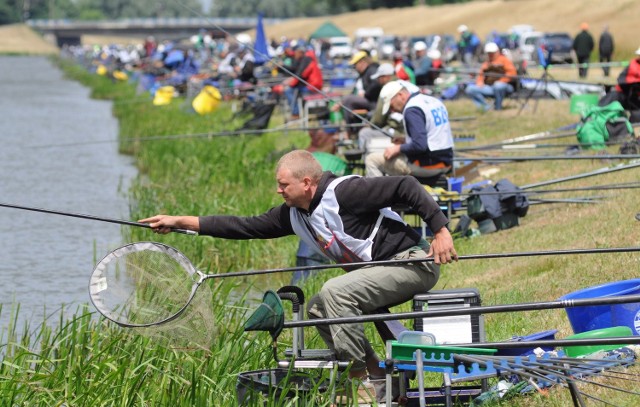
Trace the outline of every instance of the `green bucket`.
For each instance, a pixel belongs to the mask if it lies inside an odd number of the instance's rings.
[[[580,333],[567,337],[566,340],[579,339],[596,339],[614,337],[624,337],[633,335],[631,328],[624,326],[614,326],[616,327],[611,327],[593,330]],[[569,346],[563,348],[568,357],[581,357],[600,351],[614,350],[626,346],[614,344],[615,345],[591,345]]]

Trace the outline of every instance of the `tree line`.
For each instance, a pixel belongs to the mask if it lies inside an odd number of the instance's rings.
[[[418,4],[431,5],[466,2],[470,0],[301,0],[297,1],[285,0],[213,0],[213,4],[208,13],[204,14],[201,0],[0,0],[0,24],[8,24],[22,22],[31,19],[107,20],[115,20],[129,18],[192,17],[210,16],[215,17],[252,17],[260,10],[266,17],[277,18],[329,15],[368,9],[406,7]]]

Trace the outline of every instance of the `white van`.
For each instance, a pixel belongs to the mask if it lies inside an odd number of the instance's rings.
[[[329,58],[350,58],[352,54],[352,46],[351,41],[349,37],[332,37],[328,39],[331,46],[329,50]]]
[[[538,42],[543,35],[543,33],[538,31],[524,32],[520,37],[518,46],[522,60],[531,61],[536,60],[535,55]]]

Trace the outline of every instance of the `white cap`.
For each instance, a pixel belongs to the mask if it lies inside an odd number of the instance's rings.
[[[413,47],[415,51],[422,51],[427,49],[427,46],[425,42],[423,41],[417,41],[414,45],[414,47]]]
[[[494,42],[489,42],[485,44],[484,51],[486,53],[490,53],[499,52],[499,48],[497,44]]]
[[[635,52],[636,55],[640,55],[640,46]]]
[[[427,56],[431,59],[440,59],[441,57],[441,53],[440,51],[436,49],[433,49],[428,51]]]
[[[468,28],[467,26],[463,24],[464,25],[459,25],[457,29],[458,32],[461,33],[465,32],[469,29]]]
[[[383,103],[382,114],[386,114],[390,108],[391,99],[399,93],[403,89],[405,89],[403,85],[398,81],[391,81],[382,87],[379,97],[380,101]]]
[[[376,72],[369,77],[372,79],[376,79],[380,77],[380,76],[384,76],[393,75],[395,72],[394,67],[389,63],[384,63],[380,65],[379,66]]]

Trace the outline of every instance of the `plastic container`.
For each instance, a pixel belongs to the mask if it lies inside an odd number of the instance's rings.
[[[596,94],[576,94],[571,96],[570,103],[570,113],[577,114],[581,114],[591,107],[597,105],[600,97]]]
[[[454,191],[459,193],[460,195],[462,192],[462,185],[465,179],[464,177],[451,177],[449,178],[448,179],[448,187],[449,191]],[[457,201],[452,204],[452,208],[455,209],[459,209],[463,206],[461,201]]]
[[[415,331],[404,331],[399,334],[397,341],[402,344],[430,345],[435,345],[436,341],[435,336],[427,332]]]
[[[166,105],[170,104],[174,94],[175,88],[172,86],[162,86],[156,90],[155,95],[153,101],[153,105],[157,106]]]
[[[595,306],[568,307],[565,309],[573,330],[576,334],[589,331],[623,325],[629,327],[634,335],[640,335],[640,303],[631,303],[629,304],[603,305]],[[570,293],[560,298],[560,300],[568,300],[594,298],[640,294],[640,279],[632,279],[603,284]]]
[[[633,334],[631,328],[624,326],[617,326],[588,331],[570,336],[566,338],[567,340],[576,339],[594,339],[614,337],[621,337],[630,336]],[[591,354],[599,351],[603,351],[616,349],[626,346],[624,345],[617,344],[613,345],[585,345],[564,347],[565,354],[570,357],[579,357]]]
[[[525,336],[516,336],[512,337],[509,341],[520,342],[543,340],[555,340],[555,334],[559,331],[555,329],[553,330],[548,330]],[[534,354],[534,348],[512,348],[508,349],[499,349],[496,355],[505,356],[525,356],[529,355]],[[554,347],[541,347],[545,351],[552,351]]]
[[[222,98],[221,94],[217,88],[213,86],[209,85],[205,85],[201,91],[194,99],[191,105],[198,114],[203,115],[213,112],[217,109]]]

